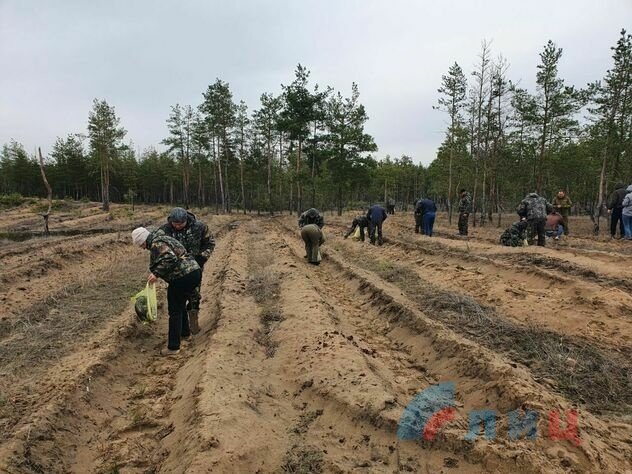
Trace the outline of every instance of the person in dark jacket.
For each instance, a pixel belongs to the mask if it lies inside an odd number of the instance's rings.
[[[458,220],[458,224],[459,234],[466,236],[468,235],[469,217],[473,207],[471,194],[464,189],[460,189],[460,197],[458,209],[459,215]]]
[[[306,256],[310,264],[319,265],[321,260],[320,247],[325,241],[325,238],[321,228],[324,226],[324,219],[316,209],[312,208],[303,213],[300,217],[298,223],[301,230],[301,236],[305,244]]]
[[[431,237],[433,232],[433,227],[437,209],[436,204],[429,198],[419,199],[416,205],[415,212],[416,217],[419,216],[416,220],[416,233],[419,225],[421,223],[422,233]]]
[[[177,240],[167,235],[160,229],[150,232],[142,226],[132,231],[132,240],[135,245],[150,250],[150,259],[148,283],[153,284],[159,277],[168,283],[167,295],[169,319],[168,340],[167,348],[161,351],[161,355],[173,355],[179,353],[181,337],[190,336],[190,330],[186,316],[186,303],[195,289],[200,285],[202,271],[192,255],[188,254],[184,246]]]
[[[366,216],[369,222],[369,235],[371,242],[374,246],[376,242],[376,233],[377,235],[377,242],[380,247],[383,243],[383,238],[382,229],[383,223],[387,218],[387,214],[385,208],[378,204],[375,204],[369,208]]]
[[[322,216],[317,209],[311,208],[304,212],[303,212],[299,218],[298,224],[301,228],[306,225],[313,224],[317,225],[321,230],[324,225],[324,220]]]
[[[530,193],[522,200],[517,209],[517,212],[520,217],[528,222],[533,235],[537,235],[538,239],[537,246],[545,246],[545,227],[547,215],[553,211],[553,206],[544,198],[535,193]]]
[[[612,238],[615,238],[617,227],[619,224],[619,236],[621,239],[624,235],[624,229],[622,215],[622,204],[627,192],[625,183],[618,183],[615,185],[615,189],[609,196],[607,202],[607,208],[610,215],[610,233]]]
[[[159,228],[167,235],[174,238],[183,244],[189,254],[195,259],[203,273],[204,266],[215,248],[215,241],[207,225],[197,219],[194,214],[180,207],[175,207],[170,213],[166,223]],[[199,313],[201,297],[201,288],[197,287],[187,304],[187,310],[188,318],[192,334],[196,334],[200,331],[199,320]]]
[[[395,201],[391,198],[389,198],[387,202],[387,214],[394,215],[395,205]]]
[[[352,222],[351,228],[344,236],[345,239],[349,237],[352,233],[353,234],[357,227],[359,227],[360,235],[360,239],[363,243],[365,239],[365,232],[368,228],[369,222],[367,217],[363,215],[355,217]]]

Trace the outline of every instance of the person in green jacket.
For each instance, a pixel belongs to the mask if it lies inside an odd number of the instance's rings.
[[[569,231],[569,219],[570,211],[572,204],[570,199],[562,189],[557,194],[552,203],[553,209],[561,215],[563,219],[564,235],[568,235]]]

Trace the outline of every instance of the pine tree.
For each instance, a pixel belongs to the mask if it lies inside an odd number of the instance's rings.
[[[447,203],[448,209],[449,223],[452,224],[452,168],[455,152],[455,135],[458,129],[464,130],[463,120],[461,113],[466,104],[465,102],[467,86],[467,81],[460,66],[456,62],[448,69],[448,74],[442,76],[442,86],[437,90],[443,96],[438,99],[438,107],[434,108],[448,113],[450,122],[447,134],[449,145],[448,189]]]
[[[109,195],[111,162],[116,157],[118,148],[122,139],[126,134],[126,130],[120,127],[120,119],[116,116],[115,111],[113,106],[109,106],[105,100],[94,99],[93,104],[93,108],[89,115],[88,124],[88,130],[90,141],[91,152],[99,164],[102,205],[103,211],[109,211],[110,203],[110,193]]]

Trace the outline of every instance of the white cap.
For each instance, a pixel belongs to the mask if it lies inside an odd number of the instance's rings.
[[[150,233],[146,228],[142,227],[138,227],[132,231],[132,240],[134,244],[135,245],[140,247],[144,243],[146,242],[147,238]]]

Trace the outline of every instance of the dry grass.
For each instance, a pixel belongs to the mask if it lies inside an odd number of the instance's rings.
[[[287,452],[281,466],[281,472],[293,474],[315,474],[323,472],[322,468],[323,460],[323,456],[322,452],[311,447],[294,445]]]
[[[274,357],[279,342],[273,341],[272,334],[276,328],[284,319],[278,304],[278,297],[280,293],[281,278],[279,273],[270,268],[270,260],[261,242],[257,242],[255,246],[251,246],[248,255],[248,268],[250,276],[248,283],[248,293],[252,295],[256,303],[262,306],[260,316],[261,328],[257,329],[254,334],[255,341],[264,348],[265,353],[267,358]],[[250,237],[250,242],[254,243],[254,237]]]
[[[319,410],[310,411],[301,415],[297,424],[291,431],[296,434],[302,434],[306,433],[313,422],[324,413],[322,409],[317,409]]]
[[[461,335],[528,367],[538,379],[554,380],[556,388],[572,401],[582,403],[595,412],[628,412],[632,406],[632,362],[617,353],[598,348],[579,338],[569,337],[544,328],[518,324],[498,314],[495,308],[481,305],[472,298],[458,293],[446,291],[421,278],[409,268],[386,262],[373,262],[358,257],[354,262],[374,272],[384,279],[396,285],[430,317],[440,321]]]
[[[63,357],[76,350],[78,345],[87,343],[96,332],[108,322],[108,317],[120,313],[129,303],[129,297],[141,284],[141,276],[138,272],[138,266],[142,264],[142,255],[135,259],[114,260],[109,270],[83,280],[80,284],[70,286],[25,311],[22,317],[11,325],[11,332],[0,341],[0,397],[12,399],[18,396],[25,399],[18,405],[10,404],[0,407],[0,428],[8,434],[8,427],[17,421],[28,407],[29,389],[28,384],[30,380],[37,380],[45,374],[48,367]]]

